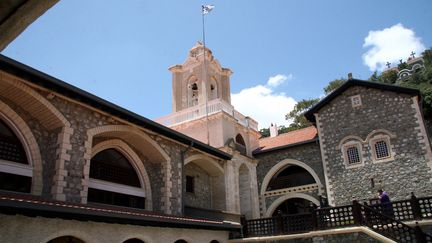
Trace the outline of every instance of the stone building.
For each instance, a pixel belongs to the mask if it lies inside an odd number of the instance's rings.
[[[352,79],[323,99],[305,114],[314,126],[259,140],[260,147],[253,154],[258,161],[257,172],[257,182],[259,186],[260,208],[261,216],[269,217],[278,213],[300,213],[309,210],[311,206],[327,205],[336,206],[350,204],[354,199],[368,201],[376,197],[378,189],[383,188],[390,194],[393,200],[400,200],[409,198],[412,191],[418,196],[428,196],[432,194],[432,157],[431,148],[421,113],[420,94],[418,90]]]
[[[231,155],[124,109],[6,57],[0,56],[0,203],[1,213],[0,242],[65,242],[72,236],[86,242],[125,242],[129,239],[136,239],[131,242],[173,242],[177,240],[185,240],[189,242],[226,242],[230,231],[238,229],[239,216],[228,213],[232,192],[226,190],[227,180],[223,174]],[[198,172],[202,181],[217,180],[212,189],[194,195],[198,207],[219,210],[207,211],[200,209],[188,210],[184,204],[191,202],[186,195],[185,172]],[[196,181],[196,185],[205,187],[201,181]]]
[[[252,153],[258,146],[259,135],[257,122],[235,110],[231,104],[230,77],[232,73],[230,69],[221,67],[220,63],[214,58],[211,51],[199,42],[190,51],[188,56],[183,64],[173,66],[168,69],[172,72],[172,98],[173,112],[169,115],[156,120],[162,124],[228,153],[232,155],[232,159],[227,162],[217,175],[203,166],[199,168],[192,164],[185,167],[187,183],[191,184],[196,181],[196,190],[190,193],[193,189],[187,190],[185,205],[203,207],[209,202],[209,198],[202,197],[203,201],[196,201],[198,194],[211,196],[209,191],[216,192],[226,190],[227,194],[227,212],[244,215],[249,219],[259,217],[259,206],[256,179],[256,171],[257,161],[252,157]],[[219,181],[224,179],[227,183],[225,188],[215,188],[215,184],[221,186]],[[211,200],[217,200],[217,195],[213,195]],[[211,177],[211,180],[205,181],[201,179]],[[208,190],[211,186],[214,190]]]
[[[328,198],[330,205],[339,205],[349,203],[353,198],[360,199],[373,197],[378,188],[383,188],[389,192],[393,199],[406,199],[412,191],[419,196],[428,196],[432,194],[432,155],[431,148],[421,112],[420,95],[419,90],[358,80],[350,80],[322,100],[306,113],[306,117],[316,125],[318,132]]]
[[[260,138],[257,122],[235,110],[230,99],[230,70],[221,66],[210,50],[198,42],[190,51],[184,63],[170,68],[173,78],[172,113],[154,122],[6,57],[0,57],[0,242],[128,242],[228,242],[229,234],[240,230],[240,214],[249,219],[273,216],[278,213],[291,214],[306,212],[313,206],[340,205],[349,204],[352,200],[373,198],[377,189],[385,188],[394,200],[405,199],[413,192],[419,196],[432,195],[432,156],[431,147],[421,114],[420,94],[417,90],[352,79],[323,99],[305,114],[314,126],[279,135],[275,124],[271,129],[271,138]]]

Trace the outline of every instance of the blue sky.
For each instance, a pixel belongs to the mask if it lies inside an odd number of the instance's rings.
[[[206,43],[223,67],[230,68],[234,73],[231,77],[232,101],[237,110],[258,120],[260,127],[267,127],[271,121],[285,126],[284,117],[300,99],[323,96],[323,88],[332,80],[345,76],[351,71],[355,78],[368,79],[374,70],[381,71],[386,60],[396,64],[398,59],[406,59],[412,50],[419,53],[426,48],[432,47],[432,0],[407,1],[403,0],[367,0],[357,1],[335,0],[271,0],[267,1],[245,0],[216,0],[207,2],[191,0],[168,1],[164,0],[153,1],[137,0],[118,1],[114,0],[62,0],[36,21],[1,53],[139,114],[152,119],[171,113],[171,73],[167,70],[170,66],[183,63],[191,47],[202,38],[201,5],[205,3],[216,5],[214,10],[206,16]]]

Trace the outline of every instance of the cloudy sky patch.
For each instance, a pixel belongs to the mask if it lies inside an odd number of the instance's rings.
[[[426,49],[422,42],[421,38],[417,37],[414,31],[408,28],[406,28],[400,23],[381,30],[369,31],[368,35],[364,40],[363,47],[369,49],[362,55],[363,63],[368,66],[371,71],[382,71],[386,68],[385,63],[390,62],[394,66],[398,65],[401,58],[404,62],[409,57],[411,52],[414,51],[418,55]]]
[[[281,74],[277,74],[277,75],[270,77],[265,85],[259,85],[243,89],[238,93],[233,93],[231,96],[233,107],[244,115],[249,116],[254,119],[259,123],[259,128],[268,128],[272,122],[278,125],[288,125],[288,123],[285,119],[285,114],[289,113],[294,107],[297,102],[291,97],[282,92],[277,92],[276,88],[280,85],[289,80],[294,79],[292,74],[287,75]]]

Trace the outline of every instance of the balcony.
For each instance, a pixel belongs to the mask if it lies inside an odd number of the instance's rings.
[[[220,99],[215,99],[208,102],[207,111],[205,104],[197,105],[180,111],[161,118],[156,119],[156,122],[169,127],[181,124],[190,121],[205,117],[207,112],[208,116],[220,112],[224,112],[229,115],[235,118],[239,124],[252,129],[258,132],[258,123],[250,117],[243,116],[240,112],[236,111],[232,105]]]

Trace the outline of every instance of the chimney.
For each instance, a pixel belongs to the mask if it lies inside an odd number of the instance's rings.
[[[269,129],[270,131],[270,137],[274,137],[278,136],[278,130],[277,125],[272,123]]]
[[[353,77],[352,73],[348,73],[348,80],[352,80],[353,78]]]

